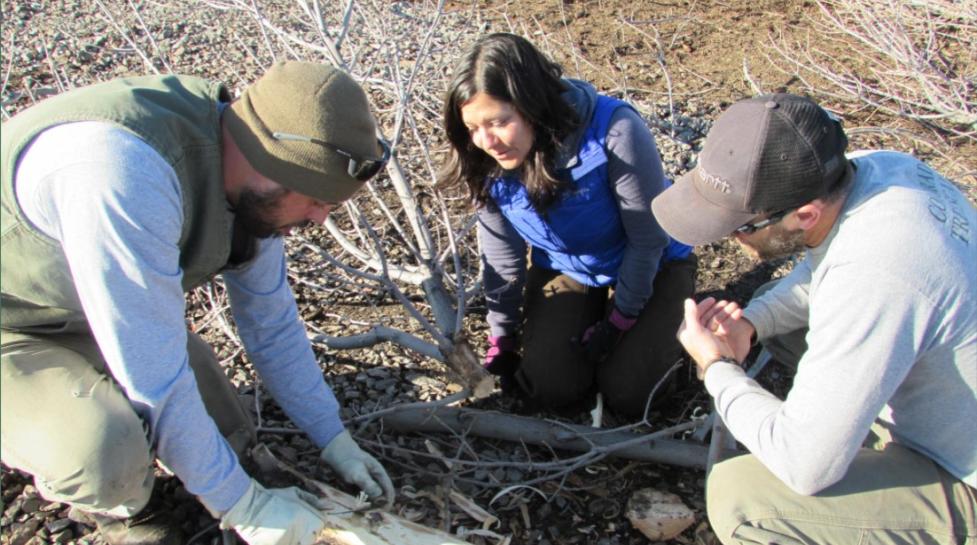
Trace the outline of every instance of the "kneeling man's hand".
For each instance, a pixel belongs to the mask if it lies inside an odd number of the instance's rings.
[[[394,489],[392,481],[383,467],[375,458],[360,448],[352,438],[348,431],[344,430],[329,442],[319,457],[331,466],[347,483],[355,485],[373,499],[383,496],[388,506],[394,502]]]
[[[678,331],[678,339],[698,366],[700,377],[704,376],[705,369],[719,359],[726,358],[741,362],[745,359],[749,351],[754,328],[742,315],[742,309],[735,302],[719,301],[709,297],[697,304],[691,299],[685,299],[685,318]]]
[[[317,502],[315,497],[294,487],[279,489],[267,489],[252,479],[250,486],[241,498],[221,519],[220,528],[225,529],[234,529],[248,545],[309,545],[315,542],[316,536],[324,525],[324,520],[318,509],[314,506]]]

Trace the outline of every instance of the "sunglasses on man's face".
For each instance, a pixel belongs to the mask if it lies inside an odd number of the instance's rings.
[[[780,222],[788,214],[794,210],[792,207],[775,213],[762,220],[755,222],[745,224],[733,231],[736,233],[747,234],[751,234],[759,230]]]
[[[359,181],[366,181],[375,176],[388,162],[391,154],[391,150],[388,143],[382,139],[377,140],[382,152],[382,157],[375,159],[369,159],[358,156],[326,141],[306,136],[274,131],[272,135],[275,139],[282,141],[298,141],[312,143],[322,146],[348,159],[347,171],[350,176]]]

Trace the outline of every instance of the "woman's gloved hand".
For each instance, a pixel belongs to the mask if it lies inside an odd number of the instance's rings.
[[[614,307],[608,317],[592,325],[586,329],[581,337],[580,343],[583,347],[589,360],[595,363],[600,363],[606,360],[607,358],[623,337],[626,332],[632,328],[637,321],[637,318],[627,317]]]
[[[516,349],[516,341],[514,337],[510,336],[490,336],[488,339],[489,347],[484,358],[483,367],[492,374],[497,376],[510,378],[515,372],[519,365],[521,358]]]
[[[309,545],[315,542],[316,534],[324,527],[324,520],[318,509],[314,505],[317,499],[310,494],[293,487],[278,489],[267,489],[253,480],[245,493],[232,508],[221,517],[220,528],[225,529],[234,529],[243,540],[250,545]]]
[[[353,439],[348,431],[344,430],[329,442],[320,455],[320,459],[327,463],[349,484],[355,485],[373,499],[383,496],[388,506],[393,504],[395,494],[393,483],[382,465],[371,455],[360,448]]]

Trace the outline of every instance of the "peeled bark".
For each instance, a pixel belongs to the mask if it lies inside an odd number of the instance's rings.
[[[357,500],[351,496],[326,485],[319,485],[319,493],[324,496],[320,501],[333,507],[325,510],[326,527],[317,537],[316,545],[471,545],[464,541],[444,532],[412,522],[387,512],[376,510],[356,512]]]
[[[275,457],[266,444],[260,443],[251,448],[251,457],[262,471],[280,471],[296,477],[316,492],[317,500],[315,504],[326,525],[316,537],[315,545],[468,545],[467,543],[441,531],[409,521],[391,513],[365,505],[356,498],[324,483],[310,478]]]

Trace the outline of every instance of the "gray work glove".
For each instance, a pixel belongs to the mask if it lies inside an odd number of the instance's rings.
[[[243,540],[250,545],[309,545],[315,542],[316,534],[324,527],[324,520],[318,509],[313,506],[316,502],[315,497],[294,487],[275,489],[267,489],[253,480],[242,498],[221,518],[220,529],[234,529]]]
[[[355,485],[373,499],[384,496],[388,506],[394,502],[394,489],[392,481],[383,467],[375,458],[360,448],[352,438],[348,431],[344,430],[327,444],[319,457],[327,463],[349,484]]]

